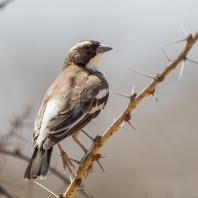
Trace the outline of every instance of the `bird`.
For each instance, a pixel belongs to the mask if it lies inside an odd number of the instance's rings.
[[[78,136],[82,128],[86,126],[91,120],[97,117],[102,109],[106,106],[109,95],[109,85],[104,74],[99,69],[98,64],[103,54],[108,51],[112,50],[112,48],[97,41],[91,40],[85,40],[79,42],[71,48],[65,59],[61,73],[47,91],[45,95],[37,116],[35,120],[33,136],[32,137],[32,146],[33,154],[24,174],[24,180],[37,179],[37,178],[42,179],[46,178],[49,167],[53,146],[57,144],[61,152],[63,162],[66,170],[66,166],[70,171],[70,165],[74,166],[63,150],[60,144],[62,140],[71,136],[78,145],[86,152],[86,148],[82,145],[78,139]]]

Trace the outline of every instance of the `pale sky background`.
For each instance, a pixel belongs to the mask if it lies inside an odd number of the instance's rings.
[[[178,21],[183,25],[188,33],[195,33],[198,29],[198,0],[192,0],[138,0],[107,0],[85,0],[59,1],[45,0],[41,1],[35,0],[14,0],[0,11],[0,115],[1,131],[5,131],[9,126],[8,120],[16,113],[20,113],[26,104],[32,104],[34,108],[30,120],[32,124],[47,89],[60,73],[64,59],[70,48],[79,41],[88,39],[97,40],[112,47],[113,51],[106,53],[100,63],[100,68],[105,74],[110,86],[110,98],[107,106],[97,119],[93,120],[85,129],[91,136],[101,135],[113,121],[114,116],[118,116],[128,103],[127,99],[117,96],[112,92],[130,93],[133,85],[138,94],[151,80],[132,72],[131,68],[154,75],[162,71],[167,64],[167,60],[161,49],[162,46],[173,60],[181,51],[186,43],[164,46],[165,43],[184,38],[184,34],[179,26]],[[181,198],[194,198],[198,197],[198,74],[198,66],[187,61],[182,79],[178,79],[180,64],[158,88],[158,97],[159,103],[154,102],[151,96],[143,100],[133,112],[131,121],[137,130],[135,131],[127,125],[110,138],[101,151],[106,158],[100,160],[105,170],[105,175],[95,162],[93,172],[83,182],[90,193],[96,198],[102,197],[107,198],[131,197],[136,198],[164,198],[168,197]],[[7,156],[6,166],[1,173],[0,177],[9,179],[23,186],[28,186],[27,182],[22,181],[24,171],[28,163]],[[63,146],[71,158],[82,159],[83,153],[73,141],[71,137],[63,141]],[[57,194],[63,193],[62,182],[50,176],[41,182]],[[25,191],[3,184],[6,189],[12,194],[16,193],[16,197],[27,197]],[[53,197],[35,185],[32,197]],[[51,163],[52,167],[58,162],[58,170],[63,172],[60,159],[56,154],[58,150],[54,149]],[[198,44],[195,44],[188,57],[198,62]],[[88,149],[91,144],[90,140],[82,134],[80,138]],[[25,147],[24,154],[31,157],[30,144]],[[31,140],[32,130],[24,131],[24,136]],[[77,193],[74,197],[84,197]]]

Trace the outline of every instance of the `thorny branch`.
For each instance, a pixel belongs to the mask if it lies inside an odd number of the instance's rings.
[[[129,104],[128,105],[125,109],[120,115],[106,131],[102,136],[98,136],[96,137],[94,142],[88,152],[84,158],[82,165],[80,166],[74,179],[69,186],[63,196],[65,198],[71,198],[74,194],[81,182],[86,172],[91,164],[93,163],[102,147],[109,138],[114,133],[118,130],[121,124],[126,121],[126,117],[128,117],[138,104],[141,100],[150,95],[155,93],[155,89],[156,89],[158,84],[161,83],[170,72],[175,69],[176,66],[182,61],[186,59],[186,56],[198,38],[198,31],[194,36],[190,34],[186,39],[187,43],[184,49],[178,56],[175,60],[170,61],[169,63],[162,72],[155,77],[154,78],[153,82],[152,82],[140,93],[138,95],[135,93],[131,95]]]

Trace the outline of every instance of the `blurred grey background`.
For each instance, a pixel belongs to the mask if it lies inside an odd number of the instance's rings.
[[[173,60],[179,54],[185,45],[185,42],[172,45],[164,46],[168,42],[184,38],[184,34],[179,26],[178,21],[183,25],[188,33],[195,33],[198,29],[198,0],[168,0],[164,1],[154,0],[146,1],[122,0],[96,1],[91,0],[53,1],[46,0],[40,1],[14,0],[4,8],[0,10],[0,112],[1,133],[9,128],[9,120],[16,113],[20,113],[28,103],[34,106],[30,119],[32,124],[47,89],[60,73],[65,56],[71,47],[79,41],[89,39],[97,40],[112,47],[113,51],[106,53],[100,63],[100,68],[105,74],[110,86],[110,96],[108,104],[103,112],[84,129],[93,136],[101,135],[113,121],[114,116],[118,116],[128,103],[128,100],[112,93],[115,91],[125,93],[130,93],[133,85],[138,93],[152,80],[132,72],[131,68],[154,75],[162,71],[168,62],[161,49],[162,46]],[[105,170],[105,175],[95,162],[93,172],[83,182],[87,189],[95,198],[104,197],[163,198],[167,197],[182,198],[198,198],[198,79],[198,66],[187,61],[181,81],[178,78],[180,66],[172,72],[158,88],[158,97],[159,103],[153,101],[151,96],[142,101],[133,112],[131,121],[137,130],[135,131],[127,125],[112,136],[100,151],[105,157],[101,162]],[[28,183],[22,180],[27,163],[15,158],[6,157],[6,166],[4,166],[0,176],[28,188]],[[32,194],[23,189],[6,184],[2,184],[14,197],[53,197],[35,184],[32,190]],[[67,186],[51,175],[41,183],[57,194],[63,193]],[[81,160],[83,153],[70,137],[63,141],[63,147],[68,152],[69,156]],[[63,172],[61,160],[56,154],[58,150],[54,149],[51,163],[52,167],[58,165],[58,171]],[[198,62],[198,44],[196,44],[187,56]],[[80,138],[88,149],[91,144],[90,140],[81,133]],[[23,136],[31,140],[33,125],[32,129],[28,129],[23,132]],[[30,142],[23,151],[24,155],[31,157]],[[78,193],[73,197],[84,197]],[[66,176],[70,177],[67,171]]]

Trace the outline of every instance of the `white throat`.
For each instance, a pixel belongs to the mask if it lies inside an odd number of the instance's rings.
[[[90,61],[86,64],[86,68],[90,69],[94,71],[99,71],[98,66],[100,60],[102,55],[103,55],[103,53],[99,53],[99,54],[94,57],[95,58],[90,59]]]

